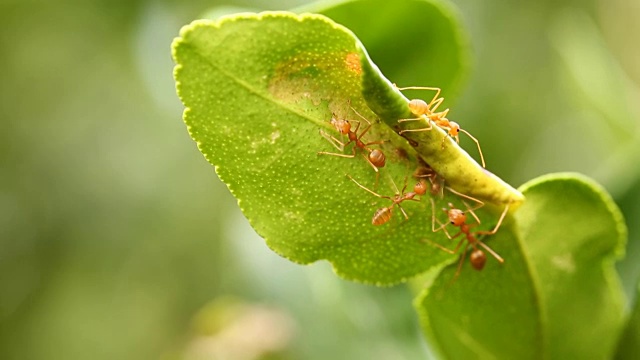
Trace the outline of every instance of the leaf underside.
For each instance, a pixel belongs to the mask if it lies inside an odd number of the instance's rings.
[[[295,262],[308,263],[321,259],[329,260],[339,275],[345,278],[374,284],[391,284],[403,281],[425,271],[454,261],[454,257],[429,242],[452,245],[442,232],[432,233],[431,207],[427,197],[419,201],[406,201],[401,204],[408,216],[407,221],[398,207],[393,208],[391,221],[381,226],[371,226],[371,220],[375,210],[392,205],[391,200],[377,197],[360,188],[346,176],[351,176],[364,186],[384,196],[391,196],[404,186],[410,191],[416,181],[410,177],[417,166],[416,154],[406,141],[380,122],[375,114],[368,108],[362,95],[361,46],[350,31],[319,15],[295,15],[279,11],[257,15],[244,14],[215,21],[197,21],[183,28],[173,45],[173,55],[177,64],[175,72],[178,93],[185,106],[185,121],[191,135],[204,155],[238,200],[244,214],[271,249]],[[364,142],[385,141],[382,145],[370,146],[384,150],[388,164],[377,174],[358,150],[354,158],[318,155],[318,151],[339,152],[319,131],[341,138],[329,121],[333,115],[351,120],[354,127],[360,122],[360,132],[367,124],[352,111],[351,106],[374,124],[364,137]],[[488,221],[481,226],[489,228],[497,210],[486,207],[478,211],[478,216]],[[436,197],[439,209],[449,201],[464,209],[459,198],[448,195],[443,199]],[[444,214],[438,209],[438,218],[444,222]],[[343,153],[352,154],[350,144]]]

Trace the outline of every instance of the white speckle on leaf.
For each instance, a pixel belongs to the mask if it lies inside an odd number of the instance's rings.
[[[280,137],[280,132],[276,130],[275,132],[271,133],[270,137],[271,139],[271,144],[275,144],[276,140]]]
[[[568,254],[554,256],[551,259],[552,264],[559,269],[568,273],[572,273],[575,272],[575,263],[573,258],[571,254],[567,253]]]
[[[302,220],[302,216],[298,213],[288,211],[284,213],[284,217],[288,220],[290,221],[299,222]]]

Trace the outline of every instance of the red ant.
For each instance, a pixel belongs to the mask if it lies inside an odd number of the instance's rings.
[[[414,172],[413,175],[416,178],[421,179],[428,178],[431,184],[430,191],[432,195],[437,196],[444,197],[444,188],[445,180],[441,176],[436,173],[434,169],[420,158],[418,158],[419,166]]]
[[[396,189],[396,194],[392,197],[381,195],[367,188],[359,183],[349,175],[347,175],[357,186],[377,197],[387,199],[393,201],[390,206],[377,209],[372,218],[372,225],[378,226],[386,223],[391,219],[393,208],[397,205],[406,219],[408,220],[408,216],[400,204],[404,201],[420,201],[413,198],[419,194],[420,196],[425,194],[427,189],[427,185],[425,180],[420,180],[414,187],[413,191],[405,193],[407,182],[405,178],[405,184],[401,191],[398,190],[394,182],[393,184]]]
[[[486,167],[482,151],[478,140],[465,130],[460,127],[457,123],[449,120],[445,117],[449,113],[449,109],[439,112],[434,112],[444,101],[444,97],[438,97],[442,89],[431,87],[407,87],[401,88],[395,87],[399,90],[434,90],[436,93],[432,100],[428,103],[420,99],[416,99],[410,100],[408,105],[412,114],[418,116],[418,118],[406,119],[400,119],[399,122],[404,122],[421,120],[423,115],[429,120],[434,122],[439,127],[447,131],[449,135],[455,139],[459,145],[459,132],[461,131],[471,138],[477,145],[483,168]],[[412,129],[402,130],[399,134],[407,132],[412,132],[427,131],[432,129],[432,124],[428,120],[428,127],[419,129]],[[444,148],[445,135],[442,141],[442,148]]]
[[[362,137],[371,129],[371,123],[353,108],[350,108],[369,125],[358,135],[357,133],[361,123],[359,121],[356,127],[352,132],[350,122],[344,119],[342,120],[337,119],[334,113],[330,123],[343,135],[348,135],[349,141],[345,143],[326,133],[321,130],[320,133],[324,137],[339,150],[343,151],[346,146],[353,142],[355,145],[352,149],[352,154],[345,154],[326,152],[317,152],[320,154],[351,158],[355,157],[356,153],[356,148],[360,148],[369,152],[368,156],[363,155],[368,162],[374,169],[377,173],[378,169],[384,167],[386,162],[386,158],[384,154],[381,150],[368,148],[370,145],[379,144],[383,144],[383,141],[376,141],[365,143],[362,141]]]
[[[444,208],[442,209],[448,216],[449,222],[443,224],[436,218],[434,201],[430,198],[432,207],[432,232],[443,230],[447,237],[452,240],[462,235],[464,235],[453,250],[447,248],[436,243],[432,243],[450,254],[456,254],[465,241],[467,242],[463,249],[454,279],[459,276],[468,249],[468,245],[471,245],[472,249],[469,259],[472,266],[477,270],[482,270],[486,262],[486,256],[483,249],[487,251],[502,264],[505,260],[501,257],[489,247],[476,237],[479,235],[492,235],[496,233],[500,227],[510,207],[506,206],[493,230],[489,231],[478,231],[472,232],[471,228],[480,224],[480,221],[473,210],[477,209],[485,204],[477,200],[481,204],[472,210],[466,202],[462,201],[467,207],[466,212],[456,208],[452,203],[448,203],[449,209]],[[451,237],[445,226],[450,224],[461,229],[459,232]],[[469,211],[477,222],[476,224],[467,224],[467,214]],[[449,188],[446,188],[455,193],[464,197],[469,198],[468,196],[458,193]],[[435,228],[436,220],[441,227]]]

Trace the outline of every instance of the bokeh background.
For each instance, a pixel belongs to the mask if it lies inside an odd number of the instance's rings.
[[[288,0],[202,1],[153,0],[123,1],[0,1],[0,240],[0,359],[206,359],[216,354],[225,359],[254,359],[263,354],[272,359],[418,359],[428,355],[411,304],[412,293],[404,286],[381,289],[339,280],[325,262],[303,267],[290,263],[271,252],[245,221],[234,200],[189,137],[181,120],[182,107],[175,94],[169,46],[181,26],[216,7],[270,10],[295,8],[308,2]],[[521,2],[454,0],[473,47],[473,68],[451,114],[480,140],[490,169],[515,186],[548,172],[578,171],[595,178],[612,194],[627,219],[630,236],[626,259],[617,265],[631,303],[640,271],[640,68],[640,2],[633,0],[593,0]],[[474,144],[463,139],[463,145],[472,150]]]

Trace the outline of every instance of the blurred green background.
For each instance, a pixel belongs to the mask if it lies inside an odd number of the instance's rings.
[[[326,262],[301,268],[273,254],[247,224],[231,196],[189,137],[181,120],[182,106],[175,94],[169,45],[181,27],[216,5],[264,10],[288,9],[303,5],[306,1],[70,1],[45,2],[0,0],[0,110],[4,124],[0,137],[0,359],[205,359],[217,354],[222,358],[249,359],[270,351],[272,359],[358,359],[423,358],[428,355],[411,304],[412,294],[403,286],[379,289],[337,279]],[[627,258],[617,266],[630,300],[640,274],[640,81],[640,3],[633,0],[612,0],[519,2],[455,0],[474,53],[473,68],[450,115],[481,141],[488,168],[516,186],[536,176],[555,171],[578,171],[595,178],[609,190],[627,218],[630,234]],[[257,331],[264,326],[263,343],[246,343],[248,330]],[[463,146],[473,150],[473,143],[463,138]]]

